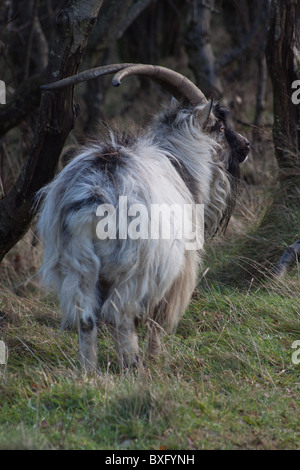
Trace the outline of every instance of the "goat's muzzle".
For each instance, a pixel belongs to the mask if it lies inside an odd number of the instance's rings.
[[[251,146],[249,140],[239,134],[240,139],[242,140],[240,150],[241,148],[239,155],[239,161],[240,163],[244,162],[248,158],[251,148]]]
[[[251,147],[249,140],[238,133],[237,136],[237,146],[236,144],[238,158],[239,162],[240,163],[244,162],[247,158],[249,154]]]

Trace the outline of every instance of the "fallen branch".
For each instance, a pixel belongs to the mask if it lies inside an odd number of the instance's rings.
[[[275,277],[280,277],[280,278],[284,276],[287,270],[293,262],[298,262],[298,256],[300,253],[300,239],[298,239],[292,244],[287,248],[285,250],[274,269],[273,273]]]

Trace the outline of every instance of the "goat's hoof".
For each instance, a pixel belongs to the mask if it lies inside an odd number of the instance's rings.
[[[134,355],[134,356],[129,359],[131,360],[124,360],[122,365],[124,370],[131,370],[136,369],[141,365],[141,361],[140,360],[139,355]]]

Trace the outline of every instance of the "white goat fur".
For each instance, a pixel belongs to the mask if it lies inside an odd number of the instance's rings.
[[[143,204],[150,210],[150,204],[205,204],[205,228],[207,237],[214,235],[226,210],[231,192],[230,179],[227,172],[228,145],[202,130],[202,107],[182,109],[178,103],[174,103],[167,110],[156,117],[148,128],[129,143],[123,144],[113,132],[105,143],[93,142],[80,149],[77,155],[38,196],[43,199],[38,228],[45,245],[42,278],[46,285],[52,286],[59,295],[63,317],[62,327],[79,326],[80,355],[83,365],[89,369],[95,369],[97,362],[97,322],[103,320],[110,326],[122,366],[130,366],[138,361],[139,352],[135,321],[143,321],[148,323],[148,342],[150,354],[159,349],[161,332],[165,329],[174,329],[189,303],[196,282],[203,251],[186,251],[184,239],[158,240],[147,239],[99,240],[96,235],[96,209],[100,203],[108,203],[117,208],[119,196],[127,196],[128,205]],[[174,162],[186,169],[195,182],[197,195],[192,193],[175,167]],[[109,153],[115,154],[120,161],[115,172],[108,175],[102,156],[109,160]],[[168,113],[177,115],[170,125],[165,118]],[[212,126],[216,119],[212,112],[210,119]]]

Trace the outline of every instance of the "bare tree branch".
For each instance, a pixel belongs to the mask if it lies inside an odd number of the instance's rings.
[[[252,28],[241,43],[236,47],[228,51],[221,57],[217,60],[216,64],[216,68],[218,71],[222,68],[229,65],[231,63],[242,55],[244,51],[248,48],[258,32],[261,27],[263,22],[267,19],[263,15],[258,17],[255,22]]]
[[[157,0],[139,0],[134,4],[133,4],[124,20],[120,23],[117,34],[116,39],[120,39],[128,28],[143,11],[152,3]]]
[[[14,127],[20,124],[33,110],[37,109],[40,103],[41,95],[40,85],[45,81],[45,77],[38,74],[31,77],[23,82],[20,87],[6,105],[0,107],[0,136],[4,135],[7,132]]]

